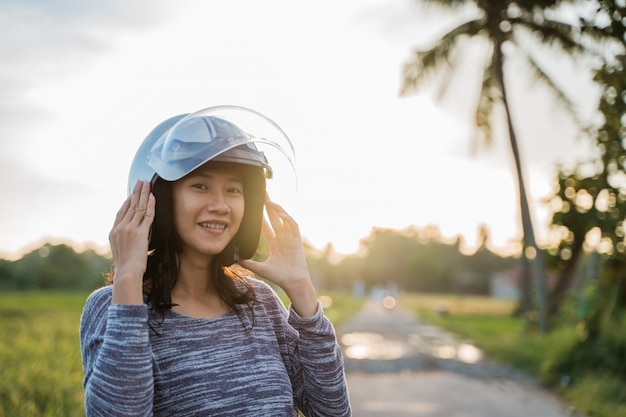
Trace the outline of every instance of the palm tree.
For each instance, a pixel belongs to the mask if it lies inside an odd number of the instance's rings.
[[[544,71],[533,53],[533,46],[544,45],[555,47],[567,56],[575,56],[586,51],[581,41],[580,30],[576,25],[558,21],[554,17],[556,8],[566,1],[552,0],[539,1],[524,0],[422,0],[423,3],[430,3],[460,12],[460,23],[444,35],[429,50],[417,50],[403,68],[401,95],[405,95],[420,89],[425,82],[437,76],[444,93],[448,84],[449,78],[459,66],[457,61],[467,49],[465,41],[481,41],[489,44],[489,51],[482,62],[482,82],[476,108],[476,132],[487,146],[492,142],[492,120],[497,106],[501,105],[507,125],[511,151],[514,158],[523,235],[523,254],[532,264],[536,296],[536,308],[539,315],[539,332],[547,332],[545,273],[542,253],[536,242],[517,139],[511,116],[505,70],[506,59],[515,56],[524,58],[533,76],[548,86],[564,109],[574,115],[574,121],[578,121],[572,104],[550,76]],[[472,58],[477,62],[475,53]]]

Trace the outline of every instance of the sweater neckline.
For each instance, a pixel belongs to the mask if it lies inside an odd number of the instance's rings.
[[[196,317],[183,314],[170,309],[167,311],[167,315],[174,319],[191,321],[212,322],[216,322],[227,318],[235,314],[231,307],[227,312],[221,315],[213,317]]]

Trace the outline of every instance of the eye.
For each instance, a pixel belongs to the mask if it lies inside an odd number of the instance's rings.
[[[237,194],[241,194],[243,193],[243,189],[242,187],[234,186],[232,188],[231,186],[228,190],[229,193]]]
[[[199,183],[194,183],[196,184],[192,184],[192,188],[195,188],[199,190],[207,190],[208,188],[205,184]]]

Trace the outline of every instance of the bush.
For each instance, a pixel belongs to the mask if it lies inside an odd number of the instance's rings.
[[[623,379],[612,375],[592,374],[587,374],[582,376],[565,392],[565,396],[576,403],[577,411],[586,415],[593,416],[601,416],[626,417],[626,386]]]
[[[554,362],[553,367],[550,371],[554,376],[565,375],[575,383],[589,373],[602,374],[614,377],[622,380],[622,384],[626,384],[626,333],[623,325],[611,324],[604,329],[597,338],[580,340],[573,344],[568,351],[558,356],[558,360]]]

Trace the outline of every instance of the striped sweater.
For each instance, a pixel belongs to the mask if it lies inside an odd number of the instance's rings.
[[[95,291],[88,298],[81,317],[80,336],[84,373],[86,416],[168,416],[250,416],[293,417],[299,411],[308,416],[351,416],[341,356],[332,326],[319,306],[316,316],[305,318],[299,317],[292,308],[288,312],[272,289],[261,281],[252,280],[257,298],[253,315],[245,305],[216,318],[204,319],[188,317],[169,310],[163,314],[151,311],[147,305],[111,305],[112,287],[108,286]]]

